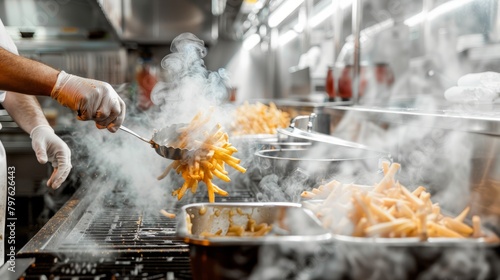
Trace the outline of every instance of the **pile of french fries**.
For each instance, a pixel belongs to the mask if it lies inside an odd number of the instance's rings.
[[[172,196],[177,196],[179,201],[189,188],[193,194],[197,191],[198,183],[204,181],[208,192],[209,202],[215,202],[215,193],[226,197],[228,193],[213,183],[212,180],[215,176],[226,182],[231,181],[225,168],[226,164],[239,171],[245,173],[246,169],[239,165],[241,160],[231,155],[238,150],[228,142],[228,134],[224,132],[220,124],[217,124],[210,129],[206,129],[211,116],[204,116],[200,111],[187,126],[182,128],[178,131],[180,134],[176,143],[171,143],[172,146],[180,148],[186,148],[193,151],[180,160],[174,160],[157,179],[160,180],[164,178],[173,170],[182,176],[184,180],[183,185],[172,192]]]
[[[234,115],[235,121],[233,122],[232,133],[234,135],[261,134],[276,134],[278,128],[284,128],[288,126],[290,122],[290,115],[277,108],[275,104],[271,101],[268,106],[259,102],[254,104],[250,104],[246,101],[243,105],[239,106],[235,111]]]
[[[306,204],[313,210],[323,223],[324,226],[339,234],[346,234],[358,237],[373,237],[392,238],[417,237],[421,240],[426,240],[430,237],[464,238],[479,238],[485,236],[481,227],[481,218],[475,214],[472,218],[472,227],[464,222],[470,207],[466,207],[457,217],[450,217],[443,214],[438,203],[432,203],[430,193],[422,185],[411,191],[395,179],[395,175],[400,168],[400,164],[383,162],[384,176],[382,180],[373,186],[369,186],[350,184],[343,184],[334,180],[311,190],[302,192],[302,197],[312,199],[319,199],[320,203],[314,204]]]

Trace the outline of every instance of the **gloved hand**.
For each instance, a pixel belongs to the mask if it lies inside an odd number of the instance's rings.
[[[44,164],[48,161],[52,163],[54,170],[51,176],[47,182],[47,186],[56,189],[65,181],[72,167],[71,162],[71,151],[64,141],[56,135],[51,127],[47,125],[41,125],[32,129],[30,136],[32,140],[32,147],[40,164]]]
[[[457,85],[446,90],[444,95],[447,100],[457,102],[467,102],[471,101],[491,103],[500,98],[500,73],[492,72],[483,72],[481,73],[474,73],[465,75],[458,79]]]
[[[58,76],[57,81],[51,92],[51,96],[61,104],[68,107],[78,113],[78,120],[94,120],[99,129],[107,128],[110,132],[116,132],[121,125],[124,119],[126,110],[124,101],[117,94],[110,84],[100,81],[80,77],[68,74],[61,70]]]

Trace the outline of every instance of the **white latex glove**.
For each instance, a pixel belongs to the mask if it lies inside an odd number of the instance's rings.
[[[51,93],[51,97],[58,101],[61,104],[68,107],[78,113],[78,120],[94,120],[99,129],[107,128],[110,132],[116,132],[121,125],[124,119],[126,110],[124,101],[119,96],[110,84],[100,81],[80,77],[68,74],[61,70],[58,76],[57,81]]]
[[[492,72],[483,72],[481,73],[474,73],[465,75],[459,78],[457,85],[446,90],[444,95],[447,100],[455,102],[469,102],[471,101],[483,103],[493,103],[495,100],[500,99],[500,73]]]
[[[71,151],[65,142],[55,134],[53,129],[47,125],[41,125],[36,127],[31,131],[30,136],[32,140],[32,147],[40,164],[44,164],[51,161],[54,170],[51,176],[47,182],[47,186],[56,189],[65,181],[72,167],[71,162]]]

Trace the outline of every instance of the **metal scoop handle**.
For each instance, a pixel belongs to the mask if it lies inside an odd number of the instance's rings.
[[[168,159],[177,160],[182,159],[190,150],[182,148],[178,148],[170,146],[162,145],[157,144],[171,141],[175,139],[177,135],[176,132],[177,128],[185,125],[180,124],[178,125],[173,125],[162,129],[162,130],[155,132],[152,139],[148,139],[143,137],[126,127],[122,125],[120,129],[140,139],[141,140],[150,144],[160,156]]]
[[[122,125],[121,124],[120,129],[140,139],[145,142],[150,143],[152,145],[159,145],[151,139],[148,139],[143,137],[126,127]]]

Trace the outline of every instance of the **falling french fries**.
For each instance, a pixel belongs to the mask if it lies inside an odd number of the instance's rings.
[[[180,129],[180,134],[176,142],[171,144],[173,147],[186,148],[194,151],[183,158],[172,162],[158,178],[160,180],[166,177],[172,170],[181,175],[184,180],[183,186],[173,191],[172,195],[177,197],[179,201],[185,194],[188,189],[193,193],[196,193],[199,183],[202,182],[206,185],[208,194],[209,202],[215,202],[215,194],[223,196],[227,196],[228,192],[215,185],[212,181],[215,176],[225,182],[231,182],[225,167],[227,165],[235,169],[240,172],[245,173],[246,169],[240,165],[240,160],[232,155],[238,150],[228,142],[228,134],[224,132],[221,125],[217,124],[208,130],[207,127],[211,116],[204,116],[200,111],[187,126]]]

